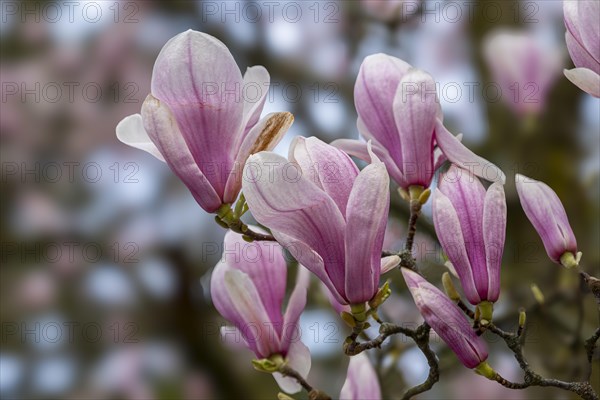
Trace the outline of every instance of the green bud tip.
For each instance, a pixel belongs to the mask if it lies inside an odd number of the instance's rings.
[[[350,305],[351,309],[351,312],[354,318],[357,322],[364,322],[367,318],[366,308],[366,304],[365,303],[362,303],[358,304],[354,304]]]
[[[231,214],[232,210],[231,209],[231,205],[227,203],[223,203],[217,210],[217,214],[223,221],[227,221],[227,216],[228,218]]]
[[[342,319],[346,324],[352,328],[354,328],[356,325],[356,321],[353,315],[345,311],[341,311],[340,315]]]
[[[294,400],[294,398],[284,393],[280,392],[279,392],[277,396],[278,400]]]
[[[431,194],[431,190],[428,188],[427,187],[421,194],[418,199],[419,203],[422,205],[426,204]]]
[[[398,192],[402,199],[407,200],[405,201],[410,201],[410,196],[407,190],[401,187],[399,189],[398,187]]]
[[[560,262],[565,268],[569,269],[573,268],[577,268],[581,259],[582,254],[583,253],[579,252],[575,255],[571,252],[565,252],[560,258]]]
[[[450,299],[456,302],[460,300],[460,296],[456,290],[456,289],[452,281],[452,279],[449,273],[445,272],[442,277],[442,282],[446,293]]]
[[[224,222],[221,219],[217,214],[215,217],[215,222],[220,226],[226,229],[229,229],[229,226]]]
[[[544,304],[545,300],[545,298],[542,292],[538,286],[534,283],[530,285],[530,286],[532,293],[536,301],[540,304]]]
[[[524,309],[522,307],[519,311],[519,325],[520,327],[524,327],[526,323],[526,313]]]
[[[485,361],[481,362],[478,366],[474,368],[474,371],[478,374],[485,377],[490,380],[495,380],[495,378],[497,374],[495,370]]]
[[[269,358],[259,359],[253,359],[252,362],[254,368],[259,371],[269,373],[277,372],[285,363],[285,362],[281,354],[272,354]]]
[[[488,301],[482,301],[476,306],[479,310],[479,316],[480,322],[482,325],[486,325],[490,323],[492,321],[493,309],[493,303]]]
[[[374,297],[373,298],[373,299],[368,302],[369,306],[371,309],[375,309],[385,302],[385,300],[387,300],[391,294],[391,289],[389,284],[389,280],[386,280],[386,281],[378,291]]]
[[[419,201],[420,197],[423,193],[425,189],[423,186],[417,185],[411,185],[413,186],[409,186],[408,191],[410,200],[414,200]]]

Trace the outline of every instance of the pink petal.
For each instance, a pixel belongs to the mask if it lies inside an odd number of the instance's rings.
[[[433,204],[433,217],[436,233],[444,251],[450,260],[460,278],[463,289],[469,301],[473,304],[478,304],[481,300],[477,291],[474,280],[470,262],[465,245],[465,241],[459,217],[450,200],[437,188],[434,193]]]
[[[577,28],[581,37],[581,44],[591,55],[598,62],[600,62],[600,2],[596,1],[578,1],[577,20]]]
[[[581,45],[573,36],[568,30],[565,34],[565,38],[568,50],[572,60],[576,67],[582,68],[586,68],[598,74],[600,73],[600,63],[592,57],[588,51],[584,48]]]
[[[307,346],[305,345],[298,339],[293,342],[287,355],[286,360],[289,366],[301,374],[301,376],[305,378],[307,377],[311,367],[311,359],[310,352]],[[279,386],[284,392],[291,394],[297,393],[302,390],[301,386],[293,377],[285,377],[279,373],[274,373],[273,375]]]
[[[280,341],[279,336],[273,334],[273,324],[270,320],[261,300],[258,290],[248,275],[240,270],[230,269],[224,273],[224,285],[231,299],[231,302],[244,322],[244,324],[238,327],[245,335],[246,341],[251,344],[254,340],[257,352],[257,356],[264,358],[280,351]]]
[[[318,277],[331,292],[337,301],[344,303],[347,301],[341,297],[326,271],[324,262],[321,256],[307,244],[297,239],[293,238],[278,231],[272,229],[272,234],[281,245],[288,250],[293,257],[302,265],[311,265],[308,269]]]
[[[489,277],[488,279],[483,232],[483,214],[486,191],[478,178],[464,170],[452,165],[448,171],[440,176],[438,186],[440,191],[448,198],[457,214],[470,263],[473,279],[480,298],[487,301]]]
[[[271,113],[266,116],[257,123],[244,138],[228,178],[224,196],[224,203],[233,203],[237,197],[241,188],[243,167],[249,156],[258,152],[271,150],[278,144],[293,122],[294,119],[292,114],[288,112],[281,112],[277,113]]]
[[[288,302],[284,317],[284,321],[282,335],[282,349],[287,350],[292,342],[299,339],[300,331],[299,321],[300,316],[304,309],[306,304],[306,299],[310,275],[310,273],[306,268],[299,264],[296,284]]]
[[[389,178],[383,163],[377,161],[363,169],[355,180],[348,202],[346,219],[347,227],[347,233],[345,239],[346,263],[346,297],[352,305],[370,300],[376,293],[378,286],[381,264],[381,252],[389,208]]]
[[[266,311],[272,324],[271,328],[281,332],[283,323],[282,308],[286,289],[287,267],[282,248],[277,242],[257,241],[250,243],[244,240],[241,235],[229,230],[224,237],[222,260],[226,262],[230,268],[242,271],[251,279],[259,294]],[[249,226],[253,231],[264,232],[259,227]]]
[[[258,122],[269,92],[270,75],[266,69],[262,66],[248,67],[243,77],[243,91],[242,91],[244,103],[243,112],[243,124],[246,134]]]
[[[402,268],[402,273],[415,302],[425,320],[454,352],[462,363],[468,368],[474,368],[488,358],[487,346],[482,338],[476,335],[466,317],[462,312],[446,295],[415,272]]]
[[[290,147],[289,154],[289,160],[298,164],[302,170],[303,176],[307,177],[328,194],[335,202],[343,215],[346,215],[346,207],[353,183],[359,171],[355,164],[346,153],[314,137],[306,138],[297,135],[294,139]]]
[[[243,134],[243,125],[242,77],[239,69],[227,47],[217,39],[207,34],[189,30],[176,36],[167,42],[156,59],[153,71],[151,90],[152,95],[168,105],[186,142],[195,161],[218,193],[223,197],[227,174],[234,160],[236,145],[239,141],[238,137]]]
[[[570,70],[564,70],[565,76],[574,84],[582,90],[591,95],[597,98],[600,98],[600,75],[589,69],[585,68],[575,68]]]
[[[360,68],[354,90],[355,106],[360,117],[369,131],[377,138],[378,142],[391,151],[400,150],[400,137],[395,123],[393,103],[400,80],[412,66],[397,58],[383,54],[375,54],[365,58]],[[401,163],[401,159],[398,158],[399,154],[391,153],[397,163]]]
[[[142,106],[142,117],[145,129],[151,139],[164,157],[170,168],[189,189],[196,200],[205,211],[210,212],[216,211],[223,202],[211,184],[198,167],[191,154],[168,107],[149,94]]]
[[[358,158],[362,160],[368,160],[369,158],[367,147],[367,143],[359,140],[351,139],[336,139],[329,144],[345,152],[350,155]]]
[[[231,268],[224,262],[219,262],[215,268],[211,277],[210,291],[213,303],[218,312],[225,318],[230,321],[239,329],[250,349],[260,358],[269,356],[280,345],[275,342],[273,347],[268,343],[270,322],[255,287],[250,279],[245,273]],[[262,323],[267,322],[267,327]]]
[[[497,166],[474,153],[462,144],[459,139],[450,133],[438,118],[435,130],[435,137],[438,144],[442,151],[449,161],[488,181],[505,183],[506,178],[505,174]]]
[[[564,19],[565,25],[567,29],[574,37],[578,42],[582,44],[582,39],[578,29],[579,25],[578,16],[578,7],[580,0],[563,0],[563,7]]]
[[[400,258],[398,256],[394,255],[393,256],[389,256],[381,258],[381,275],[382,275],[394,269],[398,266],[400,262]]]
[[[384,163],[392,179],[399,185],[406,188],[407,186],[403,175],[396,163],[386,148],[383,147],[368,131],[360,117],[357,119],[357,127],[361,135],[367,140],[371,140],[373,151]],[[344,139],[337,139],[332,142],[331,145],[340,149],[353,156],[365,161],[369,162],[370,158],[367,149],[367,143],[358,140]]]
[[[244,169],[243,190],[252,214],[259,223],[305,244],[318,253],[324,262],[326,272],[340,294],[344,296],[344,235],[346,223],[338,207],[331,197],[307,178],[303,177],[297,165],[276,154],[268,152],[261,152],[249,158]],[[320,263],[310,263],[310,260],[301,260],[302,264],[315,273],[322,267]]]
[[[493,302],[497,301],[500,291],[500,274],[502,258],[505,240],[506,226],[506,218],[507,210],[503,185],[494,182],[488,189],[485,196],[483,214],[483,233],[484,247],[486,255],[487,273],[489,279],[487,296],[486,300]]]
[[[333,309],[339,314],[344,311],[349,313],[351,310],[350,306],[346,302],[345,300],[339,301],[334,293],[328,287],[328,286],[321,282],[320,288],[327,298]]]
[[[429,187],[434,172],[433,167],[433,152],[434,130],[436,122],[436,113],[439,107],[436,91],[436,84],[432,77],[425,72],[417,69],[410,69],[403,77],[398,87],[393,103],[395,123],[400,133],[402,160],[401,169],[408,186],[413,185],[420,185],[424,187]]]
[[[350,358],[346,379],[340,393],[339,400],[381,400],[381,391],[378,377],[366,353],[364,352]]]
[[[515,178],[517,190],[521,204],[525,213],[543,241],[544,246],[549,257],[555,262],[559,262],[560,257],[564,252],[569,251],[576,255],[577,251],[577,246],[575,237],[571,228],[565,211],[563,206],[555,192],[544,183],[521,175],[517,174]]]

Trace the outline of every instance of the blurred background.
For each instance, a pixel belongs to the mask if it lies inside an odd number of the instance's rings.
[[[438,92],[448,127],[474,150],[502,168],[508,176],[506,191],[509,213],[502,277],[502,294],[497,306],[498,324],[507,330],[516,326],[519,306],[529,309],[526,354],[534,368],[545,376],[579,381],[588,370],[582,342],[598,325],[598,310],[591,296],[580,295],[578,279],[550,262],[536,233],[520,208],[512,177],[518,172],[550,184],[562,198],[583,255],[583,268],[600,276],[600,185],[600,101],[580,91],[563,76],[562,68],[573,68],[565,46],[562,1],[304,1],[300,2],[144,1],[1,2],[1,134],[0,391],[2,398],[142,399],[275,398],[278,389],[272,377],[252,370],[250,351],[228,348],[217,333],[224,322],[211,305],[208,284],[211,270],[219,258],[224,230],[215,224],[164,164],[147,154],[119,143],[114,128],[123,117],[138,112],[149,90],[153,62],[164,43],[178,32],[193,29],[213,34],[228,46],[243,72],[248,65],[265,65],[273,79],[264,113],[287,110],[295,115],[295,124],[276,150],[285,155],[293,135],[316,136],[328,142],[340,137],[358,138],[352,87],[362,60],[367,55],[385,51],[431,73],[439,84]],[[336,397],[345,379],[347,360],[340,348],[349,331],[329,305],[317,282],[313,282],[308,306],[302,317],[302,340],[310,347],[314,363],[308,381]],[[507,390],[466,370],[438,339],[442,379],[422,399],[566,399],[570,395],[555,389]],[[403,390],[427,377],[427,361],[411,343],[397,336],[373,355],[385,398],[399,398]],[[442,255],[431,226],[430,207],[425,207],[414,252],[426,276],[437,285],[444,270]],[[391,273],[394,294],[383,307],[384,318],[397,323],[416,324],[421,320],[399,274]],[[408,209],[393,188],[391,213],[385,246],[388,251],[402,248]],[[511,353],[494,337],[485,335],[491,346],[491,364],[508,379],[522,379]],[[543,305],[536,303],[529,285],[536,284],[546,297]],[[596,357],[593,384],[600,390],[600,366]]]

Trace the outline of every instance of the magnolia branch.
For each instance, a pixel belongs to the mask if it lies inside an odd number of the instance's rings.
[[[428,323],[424,323],[415,330],[415,336],[413,339],[426,358],[429,366],[429,371],[427,379],[424,382],[409,389],[403,394],[402,399],[406,400],[416,395],[424,392],[430,390],[439,379],[440,372],[439,371],[439,366],[437,356],[429,345],[430,335],[429,337],[430,329]]]
[[[493,373],[492,379],[504,386],[511,389],[523,389],[534,386],[547,387],[555,387],[575,393],[587,400],[599,400],[598,396],[595,392],[589,381],[591,376],[592,360],[594,351],[596,347],[596,343],[600,337],[600,327],[590,338],[586,340],[585,344],[589,365],[589,372],[586,380],[577,382],[567,382],[554,379],[544,378],[533,370],[528,363],[523,353],[523,345],[522,341],[525,325],[525,311],[521,309],[519,321],[519,325],[516,332],[507,332],[499,328],[493,323],[489,323],[484,326],[479,325],[475,320],[475,326],[481,335],[486,329],[502,338],[508,347],[513,353],[520,367],[524,372],[524,378],[523,382],[512,382],[506,379],[496,372]],[[474,319],[475,315],[460,299],[457,303],[459,307],[469,318]]]
[[[584,346],[586,350],[589,366],[587,378],[588,382],[590,380],[592,372],[592,366],[593,358],[597,343],[600,338],[600,327],[596,329],[594,334],[584,342]]]
[[[416,234],[416,226],[422,205],[418,198],[413,198],[411,193],[410,206],[410,215],[408,225],[407,233],[407,237],[404,250],[410,253],[412,250],[414,242],[414,238]]]
[[[534,386],[547,387],[554,387],[569,391],[577,394],[586,400],[598,400],[599,398],[589,381],[589,380],[577,382],[567,382],[554,379],[545,378],[533,371],[523,354],[523,347],[520,335],[513,333],[504,331],[493,324],[489,324],[487,329],[503,339],[512,352],[520,367],[524,372],[524,381],[519,383],[512,382],[507,380],[497,373],[495,375],[494,380],[504,386],[511,389],[523,389]],[[596,338],[594,341],[594,348],[595,344]]]
[[[380,325],[379,334],[376,338],[361,343],[355,342],[359,335],[355,332],[348,338],[350,339],[344,350],[347,355],[352,356],[356,355],[364,351],[375,348],[380,348],[387,338],[395,334],[403,334],[408,337],[413,338],[416,336],[416,330],[411,329],[390,323],[385,322]]]
[[[349,338],[344,348],[345,353],[350,356],[356,355],[364,351],[375,348],[380,348],[386,339],[391,336],[397,334],[402,334],[412,339],[422,352],[426,358],[430,369],[429,370],[428,378],[422,383],[407,390],[402,397],[402,399],[408,399],[420,393],[430,390],[439,379],[439,367],[436,354],[434,353],[429,344],[430,338],[430,327],[425,322],[415,329],[408,328],[390,323],[385,322],[380,325],[379,334],[376,338],[358,344],[356,340],[359,334],[356,328],[353,333]]]
[[[409,201],[410,207],[409,205],[410,212],[407,231],[407,236],[403,250],[397,253],[385,251],[382,251],[382,257],[397,255],[400,257],[400,266],[418,272],[415,259],[412,254],[413,245],[417,229],[417,223],[422,206],[428,199],[430,191],[422,188],[412,186],[414,187],[409,188],[409,192],[400,191],[401,195]]]
[[[244,239],[250,242],[255,241],[277,241],[272,235],[259,233],[252,230],[239,218],[248,210],[244,195],[241,193],[240,198],[233,209],[232,209],[230,204],[224,204],[219,208],[215,217],[215,222],[226,229],[229,229],[237,233],[242,234]]]
[[[596,299],[596,300],[600,307],[600,279],[594,277],[582,270],[579,270],[579,273],[582,278],[584,282],[587,286]]]
[[[289,365],[283,364],[278,370],[282,375],[293,378],[308,392],[310,400],[331,400],[331,397],[325,393],[313,387],[302,377],[300,373],[288,366]]]

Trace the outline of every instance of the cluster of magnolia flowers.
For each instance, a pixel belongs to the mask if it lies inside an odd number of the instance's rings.
[[[418,208],[427,202],[436,171],[447,162],[451,166],[439,175],[432,198],[435,230],[452,272],[458,279],[468,301],[476,307],[481,324],[492,321],[493,306],[500,294],[500,274],[506,227],[505,176],[499,168],[473,153],[445,128],[433,77],[397,58],[383,54],[370,55],[362,62],[354,90],[359,132],[366,141],[341,139],[328,144],[314,137],[295,137],[287,158],[271,152],[294,121],[290,112],[277,112],[260,118],[267,92],[252,101],[226,90],[206,90],[213,87],[242,88],[252,83],[262,87],[270,81],[268,71],[260,66],[250,67],[243,76],[227,47],[213,36],[189,30],[172,38],[163,48],[154,64],[151,91],[138,114],[127,117],[117,126],[117,136],[122,142],[149,152],[166,163],[185,184],[201,207],[209,213],[215,213],[217,222],[230,230],[224,238],[224,252],[211,277],[211,295],[217,311],[236,326],[243,343],[256,354],[255,368],[272,373],[283,391],[294,393],[302,389],[297,380],[281,371],[287,365],[305,378],[312,365],[308,349],[299,339],[299,318],[305,306],[310,272],[325,285],[333,306],[350,325],[366,321],[390,293],[386,284],[380,287],[380,274],[393,270],[401,261],[398,255],[382,257],[382,249],[390,202],[390,178],[396,183],[402,196]],[[400,268],[421,315],[465,366],[489,377],[487,346],[454,301],[414,270]],[[576,267],[581,257],[564,209],[557,195],[545,184],[517,174],[516,183],[522,207],[542,239],[549,258],[569,268]],[[590,69],[598,73],[598,47],[590,46],[589,29],[579,29],[574,19],[587,16],[574,2],[566,8],[569,46],[576,64],[584,64],[567,75],[582,88]],[[380,390],[375,373],[365,354],[352,357],[341,398],[380,398]],[[287,263],[282,249],[286,249],[300,264],[296,284],[286,302]],[[269,231],[242,223],[240,217],[248,210]],[[368,162],[360,171],[350,155]]]

